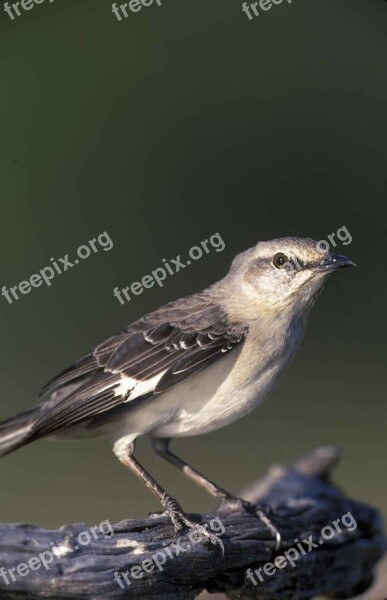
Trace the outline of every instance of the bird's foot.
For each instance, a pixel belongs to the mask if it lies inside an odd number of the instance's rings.
[[[272,522],[267,513],[270,512],[267,507],[260,507],[255,505],[250,502],[234,496],[230,494],[223,494],[218,507],[218,512],[247,512],[256,516],[258,516],[270,532],[276,543],[274,552],[280,548],[282,539],[280,532]]]
[[[172,499],[168,500],[165,504],[165,514],[168,515],[171,520],[175,530],[176,534],[181,532],[187,527],[197,534],[197,537],[191,539],[192,543],[200,543],[201,541],[210,542],[215,545],[219,545],[224,555],[224,546],[220,538],[208,529],[208,524],[200,524],[191,519],[182,509],[176,500]]]
[[[255,514],[256,510],[254,505],[247,501],[240,498],[227,493],[220,495],[220,501],[218,507],[218,512],[247,512]]]
[[[271,533],[275,541],[275,545],[274,552],[278,551],[281,546],[282,541],[282,537],[280,532],[274,524],[270,518],[267,513],[271,511],[266,508],[268,507],[262,508],[264,507],[255,506],[255,513],[266,526]]]

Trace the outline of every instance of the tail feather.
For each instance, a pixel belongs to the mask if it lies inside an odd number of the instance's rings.
[[[32,409],[0,423],[0,457],[4,456],[26,444],[32,441],[32,434],[35,418],[37,412],[36,407]]]

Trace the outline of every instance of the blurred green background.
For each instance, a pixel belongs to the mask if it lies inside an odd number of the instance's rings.
[[[1,12],[0,106],[2,117],[0,149],[1,229],[1,285],[13,286],[45,266],[106,230],[115,244],[110,252],[101,252],[11,305],[0,296],[1,420],[34,404],[41,385],[94,345],[147,312],[172,299],[202,289],[225,273],[234,254],[264,239],[292,235],[325,239],[344,224],[353,236],[352,244],[337,249],[357,261],[358,269],[337,274],[313,312],[307,337],[297,360],[269,402],[248,417],[218,432],[176,442],[180,454],[216,481],[235,493],[274,463],[286,464],[320,444],[338,444],[345,454],[335,477],[350,495],[386,510],[386,468],[385,309],[386,305],[385,242],[387,211],[386,192],[387,4],[380,0],[296,0],[276,6],[251,22],[242,12],[239,0],[163,0],[163,7],[152,6],[119,23],[113,16],[108,0],[47,1],[12,21]],[[29,522],[53,528],[67,522],[97,523],[141,516],[160,508],[149,492],[113,458],[109,440],[100,439],[83,443],[37,442],[0,461],[0,520]],[[227,245],[222,253],[212,253],[122,307],[113,296],[113,287],[125,287],[161,264],[161,259],[174,257],[218,231]],[[211,499],[154,456],[142,440],[137,455],[188,511],[203,511],[215,506]]]

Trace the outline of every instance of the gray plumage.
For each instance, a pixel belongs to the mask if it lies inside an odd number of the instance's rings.
[[[142,435],[167,439],[204,433],[226,425],[251,411],[267,397],[295,355],[304,335],[310,310],[331,273],[338,268],[354,265],[348,258],[318,251],[316,242],[309,239],[285,238],[261,243],[235,257],[227,276],[204,291],[170,303],[140,319],[98,346],[48,383],[41,392],[41,403],[31,410],[0,425],[0,454],[4,454],[40,438],[81,437],[91,435],[108,434],[113,438],[115,452],[122,462],[133,453],[133,440]]]

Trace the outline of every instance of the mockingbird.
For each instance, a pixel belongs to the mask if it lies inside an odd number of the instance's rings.
[[[142,435],[150,436],[157,453],[222,502],[231,505],[238,503],[237,499],[184,462],[169,450],[170,438],[203,434],[224,426],[249,413],[268,396],[298,349],[304,335],[311,307],[333,271],[355,265],[350,259],[319,250],[314,240],[288,237],[260,243],[236,256],[227,275],[216,283],[203,291],[170,303],[138,320],[91,351],[48,383],[41,392],[41,403],[26,412],[0,424],[0,455],[4,455],[39,438],[73,438],[107,434],[112,437],[117,458],[134,472],[156,496],[170,516],[176,529],[196,526],[183,511],[177,501],[168,494],[139,463],[134,456],[135,440]]]

